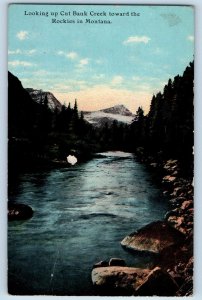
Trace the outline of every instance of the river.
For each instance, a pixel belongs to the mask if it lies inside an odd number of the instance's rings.
[[[18,190],[14,189],[9,200],[30,205],[34,211],[33,217],[25,221],[13,221],[8,223],[8,272],[9,292],[14,294],[37,295],[90,295],[94,293],[91,281],[91,270],[94,263],[113,257],[124,258],[128,266],[146,266],[151,259],[147,255],[134,255],[126,251],[121,247],[120,242],[125,236],[152,221],[162,219],[167,209],[167,202],[146,167],[135,160],[132,154],[120,152],[107,152],[100,158],[95,158],[90,161],[70,167],[57,169],[29,172],[19,175]]]

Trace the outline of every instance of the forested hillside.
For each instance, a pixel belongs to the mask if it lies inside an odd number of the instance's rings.
[[[83,118],[83,114],[78,112],[77,104],[76,100],[73,108],[63,105],[60,111],[57,108],[53,111],[49,108],[47,95],[43,95],[39,103],[35,102],[30,96],[28,92],[23,88],[21,83],[18,78],[13,75],[9,71],[8,78],[8,114],[9,164],[32,164],[38,162],[43,163],[47,163],[55,159],[65,159],[71,149],[75,149],[87,154],[90,150],[84,148],[91,148],[93,129]]]
[[[138,147],[143,147],[147,153],[159,158],[174,158],[178,159],[184,169],[188,168],[191,172],[193,159],[193,146],[194,114],[194,105],[193,101],[194,95],[194,64],[192,61],[181,76],[177,75],[173,80],[169,79],[163,90],[152,97],[149,113],[145,117],[141,106],[137,111],[135,120],[131,126],[131,137],[134,141],[134,150]]]

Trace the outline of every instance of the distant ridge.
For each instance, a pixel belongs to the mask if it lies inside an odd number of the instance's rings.
[[[44,90],[39,90],[31,88],[26,88],[27,91],[33,100],[39,104],[41,104],[41,101],[43,101],[45,97],[46,94],[47,96],[48,102],[48,106],[53,112],[56,109],[58,109],[58,111],[61,111],[62,107],[62,105],[51,92],[43,91]]]

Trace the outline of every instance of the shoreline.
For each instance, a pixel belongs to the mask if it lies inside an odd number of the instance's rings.
[[[168,201],[171,207],[166,213],[162,222],[158,220],[139,229],[140,241],[137,237],[138,233],[136,232],[125,237],[126,245],[121,245],[130,252],[141,251],[142,243],[142,239],[146,244],[144,251],[150,251],[148,246],[149,237],[153,235],[155,236],[155,232],[159,230],[159,243],[163,233],[162,233],[158,226],[166,225],[169,228],[173,229],[184,238],[179,242],[177,237],[174,237],[175,243],[168,245],[156,254],[156,260],[149,275],[147,269],[142,269],[141,276],[146,278],[140,284],[135,276],[133,279],[133,284],[131,287],[131,277],[125,267],[120,267],[119,271],[115,272],[110,265],[103,267],[101,262],[97,264],[99,268],[95,267],[97,272],[92,271],[92,280],[94,285],[98,292],[98,295],[117,295],[118,289],[120,292],[119,296],[124,295],[150,296],[154,295],[163,296],[168,296],[158,287],[165,281],[173,287],[171,295],[169,290],[166,292],[171,296],[191,296],[193,293],[193,219],[194,215],[193,202],[193,187],[191,179],[182,177],[180,173],[179,160],[173,159],[159,161],[152,156],[146,157],[144,153],[136,153],[136,158],[150,169],[158,179],[164,194],[168,197]],[[139,243],[140,249],[130,248],[130,237],[137,239],[136,247]],[[141,236],[141,232],[147,228],[146,233],[148,236]],[[96,278],[102,278],[102,284]],[[121,275],[122,272],[124,275],[124,281]],[[156,246],[154,242],[150,246]],[[129,236],[129,242],[126,240]],[[105,272],[108,273],[107,278]],[[134,288],[134,281],[136,285]]]

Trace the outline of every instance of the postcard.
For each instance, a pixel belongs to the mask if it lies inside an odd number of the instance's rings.
[[[8,293],[12,295],[97,296],[193,296],[193,180],[194,166],[193,162],[194,94],[194,7],[189,5],[152,5],[78,4],[9,4],[8,15]]]

